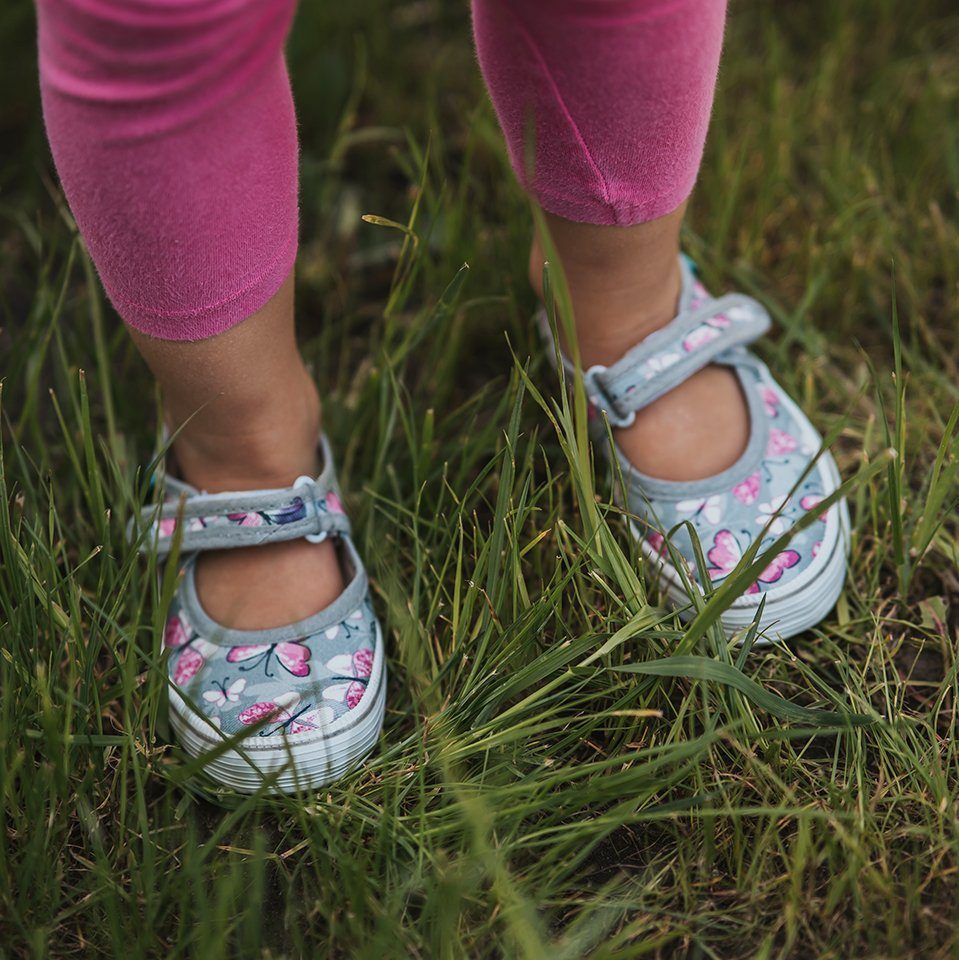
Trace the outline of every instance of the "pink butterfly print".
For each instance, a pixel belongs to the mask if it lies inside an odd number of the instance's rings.
[[[200,653],[187,647],[178,654],[173,676],[174,683],[178,686],[182,686],[195,676],[206,662]]]
[[[758,473],[754,473],[733,487],[732,492],[733,496],[742,503],[747,506],[753,504],[758,497],[760,486],[760,477]]]
[[[729,529],[721,529],[715,534],[712,546],[707,553],[707,560],[712,565],[708,568],[707,572],[711,580],[721,579],[729,575],[740,561],[742,553],[738,541]]]
[[[238,718],[243,725],[266,724],[259,732],[259,736],[269,736],[275,733],[283,732],[293,735],[321,728],[335,719],[335,711],[326,704],[314,709],[311,703],[301,707],[299,696],[291,691],[279,696],[272,701],[259,701],[239,712]],[[273,726],[265,721],[271,721],[278,726]]]
[[[774,456],[782,455],[791,453],[797,449],[798,444],[796,438],[784,431],[772,427],[769,432],[769,440],[767,448],[767,455]]]
[[[166,623],[164,633],[164,646],[168,647],[179,648],[189,642],[190,636],[192,631],[187,621],[180,615],[175,613],[170,616]]]
[[[780,398],[776,391],[767,386],[760,387],[760,395],[763,401],[767,415],[771,418],[777,417],[780,403]]]
[[[824,498],[818,495],[810,494],[801,498],[800,505],[804,511],[808,511],[814,509]],[[822,521],[826,521],[827,511],[823,511],[818,517]]]
[[[707,559],[712,566],[707,571],[711,580],[723,579],[733,571],[742,558],[742,551],[738,541],[733,533],[727,529],[716,532],[713,545],[707,553]],[[754,594],[760,591],[759,583],[770,584],[780,580],[785,570],[795,566],[801,559],[799,552],[790,549],[782,552],[765,568],[756,581],[746,590],[746,594]]]
[[[272,644],[239,645],[231,647],[226,658],[229,663],[247,663],[240,670],[251,670],[263,665],[265,676],[273,677],[269,667],[274,654],[287,672],[297,677],[304,677],[310,674],[310,649],[299,641],[289,641]]]
[[[158,521],[158,532],[161,537],[172,537],[175,532],[177,524],[177,518],[163,518]]]
[[[177,652],[173,675],[174,684],[181,687],[198,674],[208,660],[216,651],[216,646],[198,636],[194,636]]]
[[[227,515],[228,520],[237,525],[243,527],[258,527],[264,524],[264,519],[259,513],[254,512],[250,513],[236,513]]]
[[[657,531],[651,531],[646,534],[645,540],[660,557],[666,556],[667,550],[665,542],[665,538],[663,534]]]
[[[332,514],[343,514],[344,510],[341,502],[335,491],[330,491],[325,498],[325,506],[327,511]]]
[[[177,651],[173,674],[174,683],[180,687],[196,675],[216,649],[214,645],[204,640],[194,633],[188,621],[180,614],[175,613],[168,618],[164,631],[164,646]]]
[[[237,717],[243,725],[253,725],[264,720],[282,715],[288,715],[287,706],[281,697],[273,701],[259,701],[241,710]]]
[[[800,562],[801,556],[797,551],[789,549],[778,554],[759,576],[758,582],[765,584],[771,584],[780,580],[786,570],[795,566]],[[758,584],[753,584],[748,592],[758,592]]]
[[[361,648],[351,655],[345,654],[335,656],[328,661],[326,666],[334,675],[331,680],[351,681],[333,684],[325,689],[323,693],[324,699],[346,702],[349,709],[353,709],[361,700],[371,674],[373,661],[373,650],[369,648]]]
[[[723,497],[717,494],[704,499],[691,499],[679,501],[675,506],[678,513],[685,515],[692,515],[694,519],[701,516],[710,524],[717,524],[722,521],[723,511]]]

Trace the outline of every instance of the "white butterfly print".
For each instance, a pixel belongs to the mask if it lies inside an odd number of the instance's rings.
[[[338,638],[342,631],[346,633],[348,639],[363,628],[364,615],[362,610],[358,609],[351,612],[343,621],[328,628],[324,632],[325,637],[329,640],[334,640]]]
[[[691,353],[716,339],[720,336],[720,330],[705,323],[693,329],[684,339],[683,344],[684,349],[687,353]]]
[[[751,309],[741,305],[735,305],[724,310],[724,314],[731,322],[739,322],[753,318],[754,314]]]
[[[677,512],[682,515],[691,515],[695,521],[700,516],[712,525],[720,523],[723,515],[723,497],[718,494],[704,499],[690,499],[679,501],[676,505]]]
[[[643,365],[643,373],[644,379],[648,380],[654,375],[668,369],[680,360],[680,355],[677,353],[662,353],[650,357]]]
[[[247,684],[246,678],[239,678],[228,686],[214,680],[215,689],[202,692],[203,699],[220,709],[229,703],[235,703],[239,701],[241,695]]]
[[[786,501],[786,496],[778,496],[773,498],[767,503],[760,503],[757,508],[759,514],[755,519],[756,523],[765,527],[768,522],[768,532],[777,537],[785,532],[788,525],[787,521],[782,515],[774,516],[782,507]]]

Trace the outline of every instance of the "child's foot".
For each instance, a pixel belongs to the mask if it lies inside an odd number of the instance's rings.
[[[302,620],[328,606],[342,591],[345,583],[333,542],[313,543],[300,539],[255,547],[203,552],[196,560],[196,581],[199,600],[212,618],[227,627],[250,630],[267,629]],[[290,424],[280,424],[272,431],[267,445],[257,443],[255,438],[232,438],[228,460],[214,444],[204,445],[203,438],[179,440],[175,446],[178,478],[207,493],[290,487],[299,475],[317,476],[322,468],[315,439],[319,434],[318,417],[293,431]]]
[[[642,540],[643,553],[661,572],[665,595],[678,606],[690,610],[686,581],[676,562],[700,585],[708,580],[716,587],[738,570],[745,552],[759,540],[757,558],[765,556],[750,585],[721,615],[729,635],[752,623],[764,601],[760,629],[784,639],[818,623],[833,605],[844,583],[848,517],[844,501],[831,506],[793,536],[787,547],[771,553],[772,544],[839,487],[839,473],[828,451],[817,458],[822,438],[770,375],[766,366],[745,347],[768,329],[769,317],[757,302],[739,294],[714,299],[696,279],[688,262],[681,260],[678,310],[671,321],[637,338],[612,362],[594,364],[584,375],[594,421],[602,411],[614,428],[614,450],[634,533]],[[690,528],[699,542],[708,568],[699,571]],[[540,329],[551,340],[549,324],[541,311]]]
[[[749,412],[739,380],[729,367],[709,365],[648,406],[637,412],[635,422],[630,426],[615,430],[615,439],[626,458],[643,473],[668,481],[692,481],[710,477],[732,466],[744,452],[749,438]]]
[[[684,278],[669,238],[680,229],[682,208],[677,215],[642,227],[657,234],[642,248],[643,238],[628,239],[629,228],[611,232],[601,227],[573,226],[592,231],[576,245],[566,242],[566,255],[576,258],[567,265],[567,279],[575,303],[580,359],[584,370],[596,364],[613,364],[643,338],[666,326],[677,315]],[[637,413],[632,425],[614,430],[615,440],[628,460],[642,472],[665,480],[690,481],[712,476],[733,464],[743,454],[749,435],[748,409],[739,380],[729,367],[713,364],[698,371]],[[529,277],[534,290],[542,297],[543,248],[537,233],[530,250]],[[571,226],[553,218],[550,229],[564,232]],[[709,418],[701,416],[703,410],[710,410]]]
[[[248,630],[267,629],[302,620],[326,608],[343,592],[343,577],[334,545],[330,542],[316,544],[301,540],[227,551],[211,551],[198,558],[196,573],[198,595],[201,603],[213,619],[229,627]]]
[[[256,473],[257,457],[224,469],[238,445],[229,443],[230,456],[195,458],[196,442],[177,445],[177,467],[216,490],[207,494],[171,475],[165,478],[165,502],[159,517],[155,506],[143,510],[149,526],[142,546],[164,555],[179,536],[182,578],[166,621],[164,644],[168,651],[171,722],[186,751],[196,757],[212,752],[204,771],[220,783],[245,791],[257,790],[266,776],[277,776],[271,788],[286,791],[315,788],[335,781],[370,752],[379,736],[385,703],[385,661],[381,631],[371,605],[366,574],[352,542],[350,525],[340,502],[330,450],[324,441],[318,454],[315,436],[297,466],[305,475],[286,480],[288,471]],[[248,732],[240,750],[217,750],[225,736]],[[262,477],[265,487],[250,490],[250,476]],[[282,440],[270,448],[282,451]]]

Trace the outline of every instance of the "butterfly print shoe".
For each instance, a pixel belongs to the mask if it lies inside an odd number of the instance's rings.
[[[382,726],[386,682],[382,633],[370,601],[366,572],[351,539],[351,527],[339,500],[331,454],[325,438],[320,438],[325,467],[318,478],[302,477],[290,488],[207,495],[170,476],[163,478],[164,503],[143,509],[140,548],[167,555],[178,537],[182,575],[165,627],[172,725],[185,750],[194,757],[214,751],[203,769],[218,782],[244,792],[256,791],[268,777],[271,789],[284,792],[321,787],[339,778],[372,751]],[[254,546],[302,537],[315,542],[334,538],[348,582],[342,594],[331,605],[304,621],[275,629],[250,631],[228,628],[212,620],[196,595],[195,562],[200,551]],[[223,740],[243,736],[232,748],[222,751]]]
[[[583,373],[591,417],[603,439],[600,447],[616,460],[631,529],[649,563],[656,568],[665,597],[676,607],[691,613],[688,583],[701,589],[705,577],[716,587],[736,570],[745,552],[759,539],[758,559],[803,516],[836,490],[841,482],[835,463],[812,424],[771,376],[767,366],[746,347],[769,329],[770,319],[764,308],[752,298],[737,294],[713,298],[696,277],[690,260],[681,256],[682,288],[678,314],[667,326],[650,335],[611,366],[595,366]],[[737,374],[751,420],[747,449],[733,466],[710,478],[688,482],[667,481],[643,474],[632,465],[614,442],[610,450],[600,412],[613,427],[628,427],[639,411],[709,364],[727,365]],[[835,604],[845,580],[849,524],[847,505],[841,500],[820,513],[810,525],[795,531],[787,546],[773,554],[755,581],[721,614],[726,635],[733,636],[752,624],[762,604],[759,640],[786,639],[820,622]],[[699,542],[707,569],[698,569],[690,526]],[[554,341],[544,310],[539,315],[540,328],[550,344]],[[563,358],[567,373],[571,380],[574,368]],[[686,567],[684,578],[676,564]]]

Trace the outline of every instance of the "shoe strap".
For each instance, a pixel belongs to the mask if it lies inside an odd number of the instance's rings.
[[[612,426],[629,427],[635,418],[636,412],[650,404],[711,363],[724,360],[734,360],[745,352],[740,349],[765,334],[772,323],[764,307],[752,298],[742,294],[730,294],[714,299],[696,281],[688,262],[682,258],[683,291],[680,298],[681,310],[669,324],[651,334],[611,366],[595,365],[584,371],[584,383],[590,403],[605,413]],[[572,368],[564,358],[567,371]]]
[[[161,557],[169,553],[177,536],[183,553],[254,546],[303,538],[318,542],[330,536],[351,536],[351,527],[340,503],[329,447],[324,436],[321,440],[325,467],[317,478],[299,477],[292,486],[285,488],[206,494],[173,477],[165,478],[165,498],[163,504],[144,507],[139,514],[141,536],[137,539],[136,516],[131,521],[127,533],[143,553],[155,551]]]

